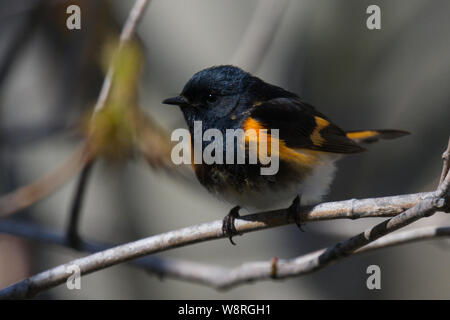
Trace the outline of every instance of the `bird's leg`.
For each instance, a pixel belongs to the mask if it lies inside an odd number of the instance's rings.
[[[304,231],[302,228],[301,220],[298,213],[300,212],[301,204],[301,195],[297,195],[293,201],[291,205],[288,209],[288,219],[293,218],[296,224],[301,231],[304,232]]]
[[[241,206],[234,206],[230,211],[224,218],[223,221],[222,230],[224,235],[228,237],[230,241],[233,245],[237,245],[233,242],[232,237],[236,235],[240,235],[235,228],[235,227],[234,223],[236,218],[240,217],[239,213],[240,207]]]

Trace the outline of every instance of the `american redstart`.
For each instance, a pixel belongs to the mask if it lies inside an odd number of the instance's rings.
[[[224,133],[228,129],[258,130],[267,129],[267,140],[271,140],[271,130],[278,129],[278,145],[279,169],[274,175],[262,175],[260,169],[263,165],[259,162],[251,164],[247,161],[243,164],[233,163],[193,164],[193,168],[200,183],[214,194],[238,206],[234,207],[225,218],[223,229],[233,243],[231,237],[235,234],[234,218],[238,217],[240,206],[266,209],[280,203],[294,199],[289,211],[296,217],[300,204],[309,204],[318,202],[327,191],[332,181],[335,170],[334,162],[343,154],[359,153],[366,150],[360,143],[374,142],[383,139],[392,139],[406,135],[409,132],[396,130],[372,130],[344,131],[336,125],[326,116],[318,111],[311,105],[301,100],[297,95],[282,88],[268,83],[234,66],[224,65],[205,69],[195,74],[186,84],[180,95],[164,100],[163,104],[178,105],[183,113],[192,137],[194,133],[194,122],[201,121],[203,131],[214,128]],[[228,151],[224,147],[223,154]],[[300,222],[295,220],[300,227]]]

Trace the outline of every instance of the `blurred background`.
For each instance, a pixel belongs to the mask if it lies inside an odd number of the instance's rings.
[[[345,129],[388,128],[408,130],[413,135],[369,146],[369,152],[347,157],[338,163],[339,170],[326,201],[431,191],[437,185],[441,169],[441,156],[450,135],[450,4],[449,0],[346,1],[280,0],[274,10],[280,17],[273,38],[260,63],[250,68],[255,75],[298,94]],[[100,57],[105,39],[119,32],[134,1],[114,0],[64,1],[11,0],[0,3],[0,195],[32,182],[51,171],[68,158],[81,140],[75,129],[78,122],[95,104],[104,76]],[[450,242],[445,239],[386,249],[346,259],[314,274],[282,281],[266,281],[242,286],[223,292],[199,285],[166,278],[162,279],[126,264],[81,277],[82,290],[69,290],[63,285],[41,294],[38,298],[73,299],[365,299],[450,299]],[[230,63],[241,45],[247,28],[259,4],[258,0],[189,0],[152,0],[138,28],[138,35],[144,58],[143,72],[139,84],[139,106],[161,127],[170,132],[185,125],[180,110],[161,104],[162,100],[177,93],[194,73],[208,66]],[[95,162],[83,206],[80,230],[83,238],[110,243],[122,243],[187,226],[223,218],[232,207],[208,194],[191,175],[187,181],[149,167],[143,159],[137,158],[115,166],[101,161]],[[248,261],[290,258],[334,244],[375,224],[378,219],[308,223],[303,234],[293,225],[238,236],[234,247],[226,240],[207,242],[169,251],[158,255],[232,267]],[[33,274],[83,255],[70,249],[0,234],[0,288]],[[56,231],[65,231],[78,176],[49,197],[9,218],[34,223]],[[75,3],[81,7],[81,30],[68,30],[66,7]],[[381,290],[368,290],[366,269],[371,263],[381,267]],[[381,30],[368,30],[366,7],[376,3],[381,9]],[[446,225],[450,221],[448,215],[440,213],[409,226]]]

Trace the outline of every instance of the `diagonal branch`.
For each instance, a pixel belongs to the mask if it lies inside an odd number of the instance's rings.
[[[238,267],[229,269],[213,266],[208,267],[200,265],[202,274],[197,275],[196,282],[204,283],[217,289],[229,289],[236,286],[256,281],[271,279],[280,279],[309,274],[320,270],[330,264],[321,259],[329,252],[335,250],[336,246],[323,249],[289,260],[273,259],[269,261],[245,263]],[[413,242],[434,239],[442,237],[450,237],[450,227],[427,227],[410,230],[386,236],[361,249],[356,251],[349,255],[339,256],[336,261],[340,259],[358,254]],[[180,264],[175,267],[169,268],[169,272],[172,277],[173,269],[177,270],[177,275],[181,278],[181,267],[189,269],[187,273],[182,275],[187,278],[193,273],[189,268],[189,265]]]
[[[0,297],[7,298],[22,298],[31,297],[42,291],[64,283],[70,274],[66,273],[67,267],[75,264],[80,268],[81,274],[88,274],[114,265],[150,254],[205,241],[223,238],[222,227],[222,220],[212,222],[185,228],[150,237],[102,251],[67,263],[43,272],[15,284],[0,291]],[[427,214],[436,210],[444,204],[442,199],[437,200],[433,197],[436,193],[425,193],[421,194],[359,200],[354,199],[348,201],[325,203],[314,207],[309,210],[302,210],[302,218],[306,221],[312,221],[343,218],[355,218],[372,216],[379,217],[389,214],[394,215],[404,207],[413,207],[400,215],[412,221],[416,221],[410,216],[415,212],[417,216],[425,209]],[[293,223],[289,217],[288,209],[249,215],[236,220],[236,228],[238,232],[243,233]],[[342,256],[346,250],[355,250],[365,244],[363,240],[356,241],[351,238],[352,246],[344,245],[339,245],[334,249],[325,251],[326,255],[318,261],[318,256],[308,255],[310,272],[314,271],[313,265],[317,269],[318,265],[327,263]],[[404,218],[394,223],[386,224],[390,227],[384,230],[378,227],[373,230],[372,236],[368,238],[372,241],[385,232],[392,231],[405,223]],[[277,277],[285,277],[293,274],[282,268],[283,264],[277,263]],[[246,273],[250,280],[254,279],[257,275],[261,276],[261,271],[251,275]],[[364,211],[363,208],[373,210],[370,212]],[[379,204],[384,204],[388,204],[385,208]],[[399,200],[396,205],[394,199]],[[268,277],[272,273],[269,269]],[[366,239],[363,233],[362,240]],[[450,176],[445,180],[450,180]]]
[[[282,16],[287,6],[288,2],[287,0],[260,0],[256,9],[244,34],[240,42],[236,51],[231,59],[231,64],[243,67],[251,72],[255,72],[260,65],[268,50],[274,38],[276,32],[281,21]]]
[[[84,167],[88,163],[92,160],[92,153],[89,147],[86,143],[82,143],[60,166],[51,172],[32,183],[22,187],[10,193],[0,196],[0,218],[5,217],[25,208],[41,200],[56,190]]]
[[[219,279],[215,286],[224,290],[238,284],[246,283],[264,279],[280,279],[307,274],[320,270],[334,262],[357,253],[373,250],[390,244],[394,245],[404,241],[412,241],[413,235],[405,236],[405,233],[401,234],[399,239],[392,235],[390,239],[382,239],[377,242],[374,241],[389,233],[399,229],[414,222],[421,218],[430,216],[440,209],[444,208],[446,204],[444,199],[435,197],[429,197],[422,200],[416,205],[401,214],[374,226],[357,235],[328,248],[316,251],[296,258],[291,260],[282,260],[274,259],[270,262],[254,263],[250,265],[244,265],[235,269]],[[448,174],[434,195],[438,196],[442,196],[449,191],[450,174]],[[449,230],[446,228],[434,230],[434,235],[448,235]],[[427,237],[422,233],[418,232],[417,237]],[[365,246],[372,242],[372,247]],[[404,239],[400,240],[402,236]]]
[[[125,43],[129,41],[132,37],[138,24],[144,13],[146,8],[150,1],[151,0],[136,0],[131,10],[123,28],[121,32],[119,46],[118,51],[123,47]],[[94,113],[98,112],[104,107],[110,91],[113,77],[115,72],[113,64],[110,64],[99,95],[98,99],[94,108]]]
[[[146,256],[139,259],[133,260],[128,263],[160,277],[168,277],[178,279],[184,281],[205,285],[217,289],[226,289],[249,282],[239,274],[248,273],[250,268],[260,268],[264,265],[266,269],[271,268],[272,273],[277,270],[273,268],[280,263],[286,264],[291,263],[295,264],[296,260],[277,260],[275,265],[273,260],[269,262],[247,262],[238,267],[232,268],[226,268],[221,266],[169,258],[163,258],[152,256]],[[446,237],[450,237],[450,226],[444,227],[439,227],[426,227],[414,229],[388,235],[359,250],[355,251],[353,255],[385,248],[402,245],[414,242],[436,239]],[[34,224],[24,222],[6,221],[0,221],[0,232],[25,238],[32,241],[61,246],[66,247],[71,247],[64,234],[46,230]],[[81,241],[76,250],[80,252],[88,252],[92,253],[108,249],[114,246],[91,241]],[[325,249],[311,253],[323,252]],[[274,277],[273,273],[270,277]],[[296,274],[299,276],[303,274]]]

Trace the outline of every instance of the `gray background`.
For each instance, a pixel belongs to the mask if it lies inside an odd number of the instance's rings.
[[[289,0],[274,40],[261,65],[254,74],[271,83],[279,85],[298,94],[345,129],[395,128],[411,131],[411,136],[370,146],[369,152],[347,157],[339,162],[339,169],[328,200],[382,196],[433,190],[436,185],[441,168],[440,158],[450,133],[450,18],[450,2],[446,0],[348,1]],[[221,292],[203,286],[170,279],[163,280],[126,265],[116,266],[81,278],[82,290],[72,291],[60,286],[43,294],[44,298],[85,299],[113,298],[126,299],[233,299],[450,298],[449,241],[440,240],[388,249],[346,259],[314,274],[278,282],[265,281]],[[90,74],[89,86],[83,86],[77,73],[78,41],[89,33],[92,19],[82,16],[82,31],[69,37],[74,42],[58,46],[49,40],[48,28],[40,26],[29,39],[0,87],[0,125],[2,132],[0,155],[0,191],[4,193],[34,180],[53,169],[69,155],[79,140],[71,128],[83,113],[91,108],[99,90],[102,75]],[[140,87],[140,106],[168,130],[185,126],[180,110],[160,104],[161,100],[178,93],[192,74],[203,68],[229,62],[257,5],[257,1],[181,0],[153,0],[149,7],[138,30],[145,49],[145,68]],[[181,182],[163,173],[152,171],[141,159],[122,166],[111,166],[102,162],[96,163],[83,210],[81,233],[88,238],[114,243],[125,242],[183,227],[222,218],[231,206],[212,197],[193,178],[191,183]],[[306,233],[299,232],[293,225],[236,237],[237,246],[231,246],[227,240],[207,242],[169,251],[159,255],[233,267],[247,261],[294,257],[330,245],[357,233],[380,220],[370,219],[362,221],[339,221],[312,223],[305,226]],[[68,249],[26,242],[0,235],[0,287],[79,256]],[[25,218],[61,231],[65,227],[76,179],[48,198],[21,214]],[[21,26],[27,9],[34,1],[3,1],[0,6],[0,57],[5,54],[15,32]],[[372,264],[380,265],[382,274],[382,290],[371,291],[366,288],[366,267]],[[381,7],[382,30],[371,31],[366,28],[366,7],[374,3]],[[121,26],[133,2],[127,1],[111,1],[112,15]],[[439,213],[410,227],[448,224],[449,216]],[[41,134],[42,128],[48,128],[51,133]]]

